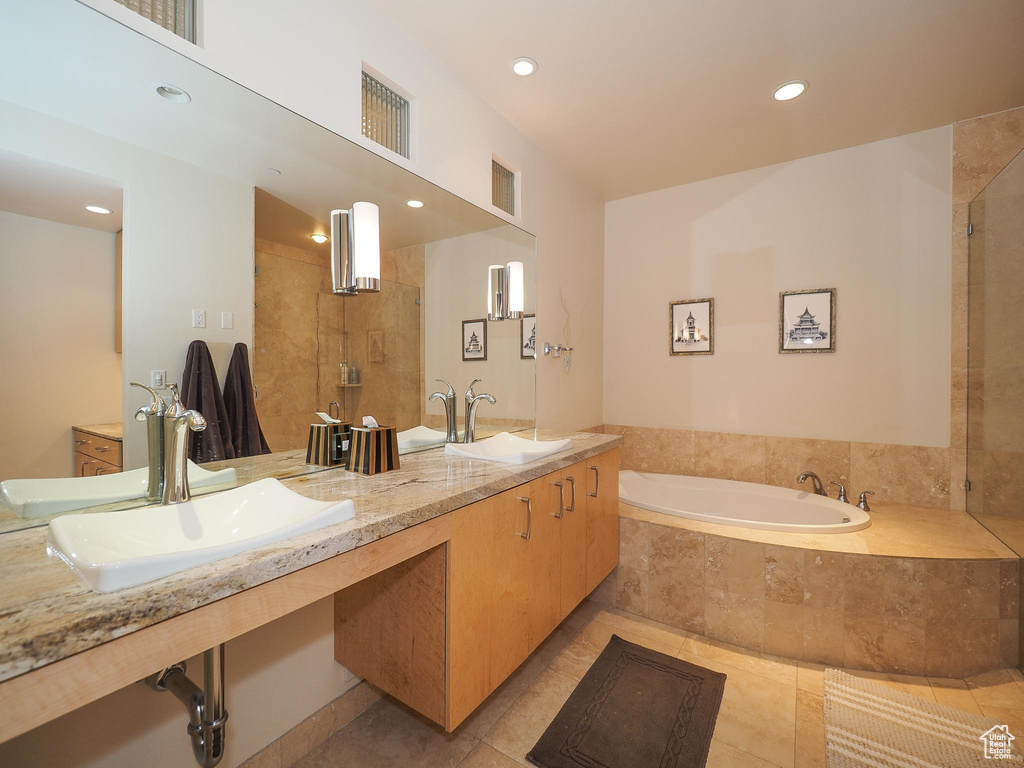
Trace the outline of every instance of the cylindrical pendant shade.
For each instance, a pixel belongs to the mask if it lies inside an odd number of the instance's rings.
[[[374,292],[380,290],[380,244],[379,209],[377,205],[369,202],[355,202],[352,207],[351,222],[352,273],[357,292]]]
[[[508,303],[506,280],[506,268],[502,265],[490,265],[489,269],[488,290],[488,321],[498,321],[506,319]]]
[[[524,279],[524,262],[514,261],[508,263],[506,267],[506,287],[508,298],[508,305],[506,315],[507,319],[520,319],[524,311],[525,296]]]
[[[355,293],[354,280],[352,273],[351,247],[350,236],[350,211],[343,209],[336,209],[331,211],[331,249],[332,289],[334,293],[346,295]]]

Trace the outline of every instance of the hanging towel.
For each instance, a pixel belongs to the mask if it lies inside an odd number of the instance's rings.
[[[198,410],[206,419],[208,426],[203,432],[192,433],[188,457],[199,463],[235,458],[231,438],[231,432],[226,410],[213,360],[206,343],[196,339],[189,346],[182,378],[180,397],[186,408]]]
[[[233,350],[225,382],[223,397],[231,429],[231,441],[235,458],[272,453],[261,429],[257,413],[249,363],[248,347],[243,342],[237,342]]]

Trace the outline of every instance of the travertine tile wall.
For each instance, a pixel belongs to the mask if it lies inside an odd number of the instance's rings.
[[[796,477],[805,470],[817,472],[824,482],[835,480],[845,484],[851,497],[865,490],[874,490],[878,500],[941,508],[949,508],[951,478],[950,449],[943,448],[747,435],[613,425],[602,425],[597,431],[623,436],[621,468],[639,471],[692,475],[807,489],[796,483]]]
[[[947,560],[847,554],[765,544],[664,526],[620,516],[620,563],[595,594],[596,600],[647,618],[758,651],[791,658],[860,669],[956,678],[1018,663],[1019,559]]]

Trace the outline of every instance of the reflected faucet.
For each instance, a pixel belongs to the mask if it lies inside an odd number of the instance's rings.
[[[476,412],[480,402],[485,400],[493,405],[496,404],[496,399],[489,393],[474,394],[473,387],[483,379],[475,379],[469,387],[465,396],[466,406],[466,413],[464,443],[470,443],[475,442],[475,430]]]
[[[164,417],[167,411],[167,405],[160,395],[153,389],[141,383],[131,382],[131,386],[141,388],[147,391],[152,398],[151,404],[140,408],[135,415],[135,420],[139,422],[145,422],[147,426],[147,437],[149,470],[146,501],[151,502],[160,502],[163,493],[165,464],[164,453]]]
[[[435,379],[435,381],[448,385],[448,393],[443,393],[438,391],[431,394],[428,399],[428,403],[439,399],[443,400],[446,413],[447,426],[446,443],[458,443],[457,415],[455,404],[456,394],[451,384],[447,381],[443,379]]]
[[[819,476],[813,472],[806,471],[798,475],[797,482],[802,484],[808,479],[812,480],[815,495],[825,496],[828,495],[823,486]]]
[[[163,506],[188,501],[190,496],[187,472],[189,439],[191,431],[201,432],[207,428],[207,421],[199,411],[186,409],[180,400],[177,385],[171,383],[172,401],[164,417],[164,453],[165,459],[163,492],[161,502]]]

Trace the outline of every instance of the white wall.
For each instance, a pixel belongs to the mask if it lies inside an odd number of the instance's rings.
[[[110,0],[84,0],[87,4],[217,71],[504,218],[510,218],[490,204],[491,154],[501,157],[522,173],[522,215],[513,221],[538,236],[538,339],[559,342],[564,319],[559,293],[563,291],[576,328],[587,328],[576,347],[571,375],[566,375],[560,361],[542,357],[538,362],[537,418],[540,426],[575,429],[601,422],[603,205],[597,194],[579,183],[413,40],[364,0],[307,0],[301,3],[282,3],[277,0],[213,0],[203,3],[202,49],[194,47]],[[360,132],[360,74],[363,61],[414,96],[414,158],[410,162],[363,138]]]
[[[619,200],[606,206],[604,419],[608,423],[727,432],[937,446],[949,446],[951,185],[952,129],[942,128]],[[778,291],[837,287],[836,354],[778,354]],[[715,355],[672,358],[668,352],[668,303],[674,299],[715,298]]]
[[[119,421],[121,417],[121,356],[114,351],[115,286],[115,235],[111,233],[0,211],[0,361],[0,421],[7,437],[0,441],[0,480],[15,477],[68,477],[74,474],[71,426]]]
[[[520,321],[487,322],[488,357],[486,361],[464,361],[461,356],[462,321],[485,317],[489,265],[520,261],[524,262],[524,283],[527,287],[525,313],[535,313],[536,256],[531,239],[509,226],[425,244],[425,381],[429,392],[437,390],[435,378],[446,378],[456,387],[459,424],[464,420],[462,397],[472,379],[484,379],[475,391],[492,393],[497,404],[481,403],[477,413],[478,423],[483,424],[491,418],[532,420],[535,410],[535,361],[521,359],[519,345]],[[427,404],[427,413],[444,414],[443,402],[435,401]]]
[[[137,409],[150,400],[144,391],[128,386],[132,380],[148,384],[152,369],[166,370],[170,383],[180,381],[188,345],[195,338],[209,343],[219,375],[223,381],[233,345],[238,341],[252,345],[253,322],[254,204],[251,186],[5,102],[0,102],[0,147],[125,183],[123,246],[123,411],[126,469],[144,466],[147,460],[145,426],[131,419]],[[192,308],[207,310],[207,329],[191,328]],[[219,320],[221,311],[233,311],[234,329],[222,331]]]

